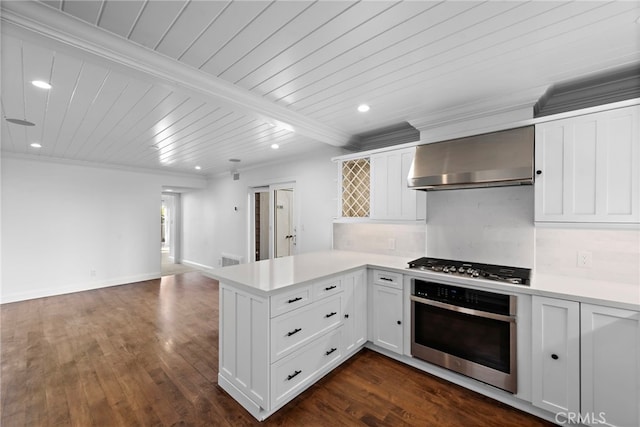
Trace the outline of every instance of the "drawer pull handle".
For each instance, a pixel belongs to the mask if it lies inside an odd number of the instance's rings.
[[[287,335],[288,337],[293,335],[301,331],[303,329],[299,328],[297,328],[292,331],[288,332]]]
[[[331,285],[333,286],[325,287],[325,289],[323,290],[328,291],[329,291],[336,288],[338,286],[334,285]]]
[[[379,277],[379,279],[384,281],[393,282],[393,279],[391,278],[383,277]]]
[[[337,312],[332,312],[330,313],[325,315],[325,318],[329,318],[337,314]]]
[[[295,370],[293,374],[288,375],[287,378],[288,381],[292,379],[301,373],[301,370]]]
[[[553,360],[558,360],[559,358],[560,357],[556,354],[552,354],[551,357]]]
[[[337,350],[337,348],[331,348],[330,350],[325,352],[326,357],[327,356],[331,354]]]
[[[289,304],[293,303],[297,301],[302,300],[302,297],[295,297],[297,298],[289,299],[288,302]]]

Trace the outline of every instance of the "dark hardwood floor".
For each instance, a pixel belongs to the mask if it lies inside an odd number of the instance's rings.
[[[412,425],[427,426],[538,426],[549,424],[541,420],[368,350],[363,350],[264,422],[259,423],[217,386],[218,342],[218,283],[195,272],[127,285],[1,305],[1,425],[5,427],[20,426],[165,426],[188,425],[231,426],[245,425],[320,426],[355,425],[384,426]]]

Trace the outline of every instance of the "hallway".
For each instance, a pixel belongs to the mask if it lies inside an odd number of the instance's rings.
[[[169,256],[169,248],[164,249],[164,247],[161,252],[161,277],[168,276],[188,272],[199,271],[199,269],[183,264],[177,264],[172,262]]]

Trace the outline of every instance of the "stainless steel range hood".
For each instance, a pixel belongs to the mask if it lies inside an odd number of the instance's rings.
[[[408,177],[408,187],[420,190],[437,190],[533,184],[534,152],[534,126],[519,128],[417,146],[415,156]]]

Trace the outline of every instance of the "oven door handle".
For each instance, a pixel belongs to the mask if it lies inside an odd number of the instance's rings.
[[[433,306],[449,310],[474,316],[508,322],[516,323],[516,316],[512,316],[504,315],[482,311],[436,301],[422,298],[413,295],[409,298],[414,302]]]

